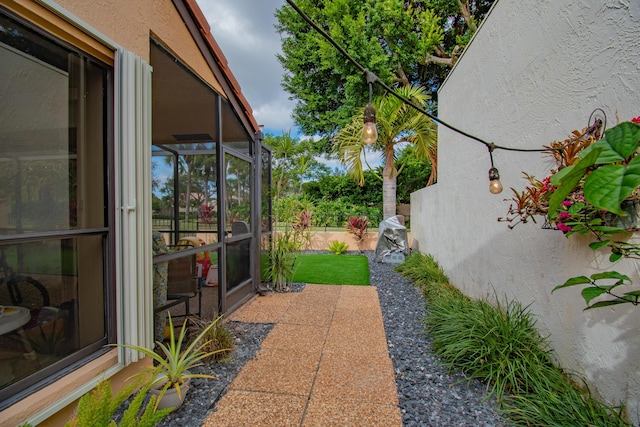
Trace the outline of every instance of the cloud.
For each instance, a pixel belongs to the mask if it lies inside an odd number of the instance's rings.
[[[240,84],[242,92],[249,102],[258,123],[278,132],[291,129],[294,125],[291,115],[295,102],[288,99],[290,95],[281,88],[282,76],[284,72],[275,54],[280,53],[280,36],[276,31],[274,25],[278,22],[274,15],[277,9],[286,3],[282,0],[196,0],[208,21],[213,35],[227,59],[230,69]]]

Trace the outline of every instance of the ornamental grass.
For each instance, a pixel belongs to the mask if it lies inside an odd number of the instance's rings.
[[[467,379],[478,379],[486,383],[490,395],[494,395],[501,407],[502,413],[516,426],[631,426],[623,417],[623,407],[612,407],[600,402],[593,397],[584,383],[580,384],[573,378],[554,364],[554,356],[546,338],[537,333],[535,317],[527,307],[516,301],[494,301],[470,299],[451,284],[444,271],[431,255],[412,254],[396,270],[413,281],[425,295],[427,307],[424,323],[429,334],[433,339],[432,350],[445,361],[450,370],[461,371]]]

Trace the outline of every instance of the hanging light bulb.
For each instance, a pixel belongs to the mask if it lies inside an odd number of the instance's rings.
[[[366,144],[372,144],[377,141],[378,135],[376,124],[376,116],[375,109],[370,102],[365,108],[364,113],[364,124],[362,134],[362,141]]]
[[[502,192],[503,191],[503,187],[500,181],[499,173],[497,168],[493,167],[492,166],[489,170],[489,176],[490,184],[489,188],[491,193],[494,194],[498,194]]]

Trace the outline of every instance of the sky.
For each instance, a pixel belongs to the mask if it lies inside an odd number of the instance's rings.
[[[274,15],[276,9],[287,3],[283,0],[196,0],[208,21],[214,38],[221,48],[227,60],[231,71],[240,84],[242,92],[248,101],[258,124],[265,126],[264,133],[279,134],[291,130],[292,135],[297,135],[291,115],[295,102],[288,99],[290,95],[281,88],[283,69],[275,55],[280,52],[280,37],[274,26],[277,21]]]

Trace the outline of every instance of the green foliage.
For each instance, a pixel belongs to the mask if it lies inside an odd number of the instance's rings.
[[[400,172],[397,177],[397,199],[398,203],[402,203],[409,204],[411,193],[426,187],[430,181],[432,174],[432,166],[430,160],[419,159],[416,155],[414,146],[409,145],[402,151],[396,160],[396,163]]]
[[[329,242],[328,249],[331,252],[337,255],[339,255],[347,251],[349,247],[344,241],[343,241],[334,240]]]
[[[361,186],[365,181],[363,158],[367,153],[378,153],[384,161],[384,167],[382,172],[383,186],[383,211],[385,216],[391,216],[396,214],[397,194],[396,196],[397,177],[403,170],[395,165],[395,148],[400,144],[412,144],[416,158],[423,160],[429,159],[432,165],[432,172],[435,176],[437,165],[437,134],[434,122],[429,118],[393,96],[386,94],[371,101],[377,112],[378,140],[369,146],[362,141],[362,116],[361,111],[352,117],[352,121],[341,129],[336,136],[333,149],[337,153],[341,163],[345,165],[350,176]],[[421,86],[404,86],[395,91],[402,96],[412,100],[415,104],[425,106],[429,97]]]
[[[316,160],[316,156],[319,152],[314,146],[314,142],[310,140],[300,140],[292,137],[289,131],[282,135],[276,136],[269,134],[265,135],[264,142],[272,148],[272,161],[273,193],[278,197],[284,197],[290,195],[299,193],[303,182],[312,179],[318,179],[329,174],[330,172],[329,168],[325,165]]]
[[[621,206],[623,201],[636,191],[640,184],[640,159],[636,156],[640,140],[640,125],[630,122],[623,122],[605,132],[605,137],[586,148],[581,154],[581,160],[574,165],[566,168],[552,177],[552,183],[558,187],[551,199],[549,205],[549,214],[553,216],[561,203],[566,197],[583,180],[584,199],[589,203],[597,208],[619,215],[626,215]]]
[[[521,194],[514,190],[515,197],[508,213],[516,215],[508,221],[519,218],[519,222],[524,222],[533,215],[546,215],[553,225],[568,237],[573,234],[589,235],[597,239],[588,245],[594,251],[607,247],[611,250],[610,261],[615,262],[624,257],[640,259],[640,245],[613,239],[617,235],[638,230],[637,217],[638,201],[640,197],[640,158],[637,154],[640,143],[640,117],[628,122],[623,122],[606,131],[604,137],[598,140],[598,131],[589,130],[572,132],[575,136],[561,143],[553,142],[551,148],[558,164],[558,170],[541,182],[526,174],[531,184]],[[571,278],[553,290],[579,285],[589,285],[581,290],[588,309],[628,303],[638,306],[640,291],[629,291],[621,295],[612,292],[616,287],[630,283],[629,278],[614,271],[595,274],[590,277],[580,276]],[[594,299],[606,294],[614,298],[593,303]]]
[[[421,289],[427,300],[431,300],[439,297],[444,294],[451,294],[458,298],[465,298],[456,288],[451,285],[449,279],[442,268],[431,255],[414,252],[406,258],[404,262],[395,267],[395,271],[410,279]]]
[[[485,301],[446,297],[432,300],[425,321],[428,330],[433,339],[433,350],[453,368],[461,369],[468,378],[476,378],[487,381],[496,397],[500,400],[508,393],[519,394],[529,392],[532,384],[542,382],[550,385],[561,376],[559,372],[553,370],[546,341],[535,331],[535,324],[528,310],[515,301],[495,306]]]
[[[430,88],[434,97],[446,75],[448,69],[432,61],[432,56],[446,57],[451,65],[462,50],[477,26],[489,9],[494,0],[457,1],[439,0],[405,2],[398,0],[381,1],[321,0],[297,0],[296,5],[322,28],[357,61],[389,85],[405,86],[415,84]],[[288,4],[276,11],[277,29],[282,35],[282,54],[278,57],[286,72],[283,78],[283,87],[299,101],[294,110],[294,120],[306,135],[330,135],[348,122],[358,108],[366,103],[367,91],[362,73],[320,35],[315,32]],[[461,12],[461,3],[470,8],[470,16],[464,16]]]
[[[534,384],[534,390],[530,393],[507,396],[504,402],[502,413],[509,417],[512,426],[531,427],[529,426],[552,427],[558,426],[569,427],[598,426],[609,427],[631,427],[622,417],[623,407],[610,407],[594,399],[588,389],[584,392],[565,384],[557,384],[557,388],[549,389],[542,387],[538,384]]]
[[[296,241],[295,233],[288,230],[281,233],[277,233],[274,235],[271,247],[269,251],[269,263],[265,270],[265,276],[266,280],[270,280],[274,289],[278,291],[283,291],[287,289],[289,283],[295,272],[295,252],[299,250],[299,242]]]
[[[612,291],[621,285],[631,285],[631,279],[627,276],[614,271],[608,271],[594,274],[589,277],[581,276],[571,278],[561,285],[555,287],[552,292],[554,292],[559,289],[580,285],[590,285],[582,289],[582,295],[587,306],[584,310],[626,303],[630,303],[637,306],[639,304],[640,290],[630,291],[620,295]],[[614,298],[590,304],[592,300],[605,294]]]
[[[353,234],[354,238],[359,242],[363,241],[366,235],[370,222],[366,216],[352,216],[348,218],[346,224],[346,228],[349,233]]]
[[[340,200],[345,203],[362,206],[382,206],[382,194],[380,186],[380,178],[381,170],[378,168],[376,172],[369,170],[364,170],[364,183],[361,187],[352,178],[345,174],[334,175],[330,175],[322,177],[316,181],[310,181],[302,185],[303,194],[315,203],[324,200],[329,201]]]
[[[195,317],[189,319],[194,327],[190,330],[191,340],[200,335],[203,344],[202,351],[210,355],[202,360],[205,361],[215,361],[217,362],[230,360],[231,354],[234,344],[234,339],[230,331],[225,324],[219,322],[220,317],[213,321],[214,326],[210,328],[211,321]]]
[[[142,382],[130,382],[114,396],[109,380],[103,380],[97,384],[95,389],[81,397],[74,417],[66,423],[64,427],[114,427],[118,424],[112,419],[116,411]],[[155,403],[155,395],[151,397],[142,414],[141,409],[146,396],[150,389],[151,385],[148,377],[146,382],[138,392],[125,411],[119,425],[121,427],[151,427],[155,425],[168,415],[173,410],[171,408],[154,411]]]
[[[311,225],[315,227],[343,227],[345,222],[349,216],[354,216],[358,215],[367,216],[375,224],[379,223],[382,219],[381,209],[376,206],[364,206],[355,204],[342,199],[330,200],[320,200],[313,203],[308,199],[297,196],[283,198],[274,200],[274,210],[277,214],[276,219],[278,223],[286,223],[293,224],[299,221],[301,212],[305,210],[312,213],[311,218]]]
[[[438,264],[430,255],[413,254],[395,269],[414,281],[424,292],[428,302],[428,308],[425,324],[433,340],[432,349],[449,364],[450,369],[462,370],[467,378],[475,378],[486,381],[502,406],[502,412],[511,419],[509,425],[522,426],[630,426],[622,419],[622,407],[610,407],[594,399],[586,386],[579,387],[564,373],[552,363],[552,352],[548,346],[547,339],[539,335],[535,328],[535,321],[527,307],[523,307],[517,302],[510,302],[491,304],[487,301],[469,299],[451,285]]]
[[[185,319],[178,336],[176,337],[173,323],[170,313],[168,317],[170,336],[167,344],[157,341],[157,351],[136,345],[126,344],[114,344],[138,351],[150,357],[158,366],[150,366],[136,375],[142,376],[155,375],[151,386],[161,385],[161,391],[158,397],[158,402],[169,388],[175,388],[180,397],[185,380],[192,378],[205,378],[216,379],[210,375],[191,372],[189,370],[200,365],[203,360],[210,358],[216,354],[225,352],[229,349],[216,349],[211,351],[207,350],[210,341],[205,338],[217,324],[220,317],[201,330],[199,334],[187,345],[185,338],[187,334],[187,319]]]

